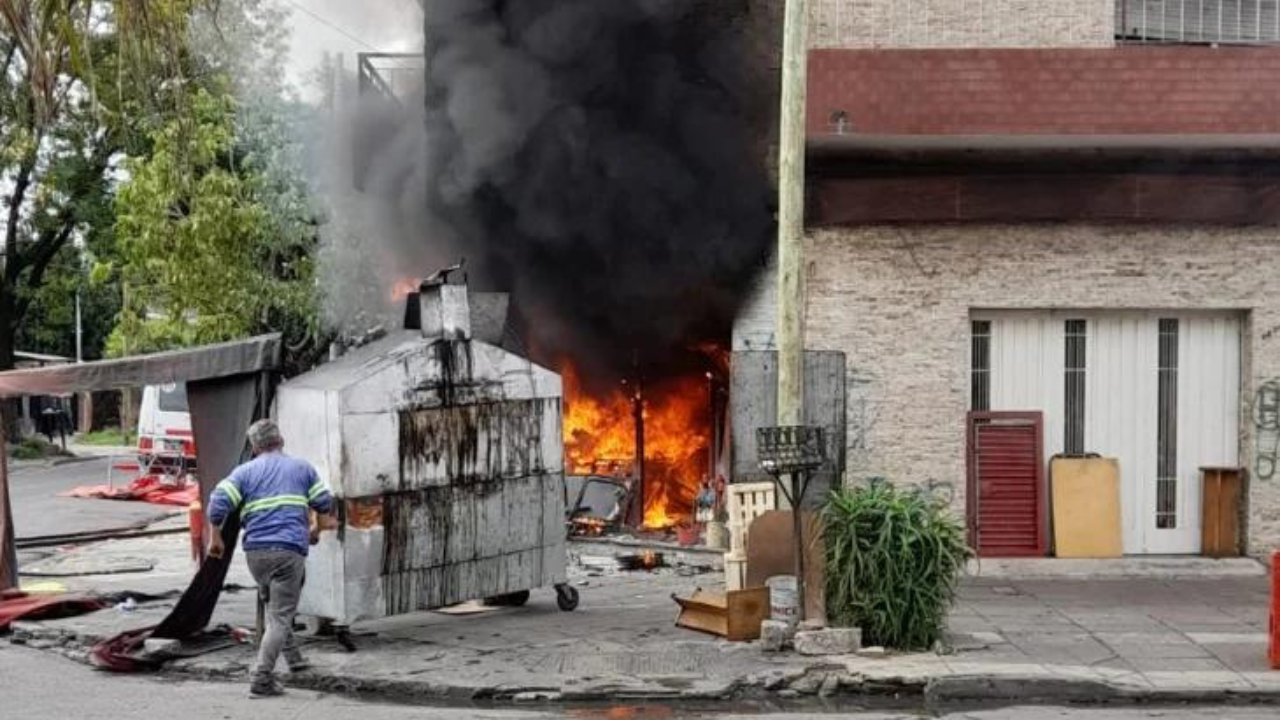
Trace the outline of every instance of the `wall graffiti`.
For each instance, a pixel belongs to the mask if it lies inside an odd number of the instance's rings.
[[[923,484],[924,492],[930,497],[942,501],[944,504],[949,505],[953,504],[955,499],[955,491],[954,484],[949,481],[941,481],[931,478]]]
[[[851,467],[860,463],[867,455],[869,448],[868,439],[879,418],[879,403],[873,401],[871,394],[872,378],[854,369],[847,374],[846,385],[848,393],[846,417],[847,421],[846,450],[847,465]]]
[[[1258,480],[1269,481],[1275,476],[1280,458],[1280,378],[1274,378],[1261,383],[1255,396],[1253,410],[1256,433],[1256,454],[1253,475]]]

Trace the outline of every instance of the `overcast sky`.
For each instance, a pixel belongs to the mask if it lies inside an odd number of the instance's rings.
[[[421,52],[422,12],[419,0],[278,0],[291,14],[291,51],[288,71],[290,79],[310,97],[313,89],[306,86],[310,74],[320,63],[324,52],[343,52],[346,69],[351,70],[355,67],[354,55],[361,52]]]

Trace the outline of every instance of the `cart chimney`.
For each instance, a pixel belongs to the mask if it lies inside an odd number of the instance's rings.
[[[462,284],[439,283],[424,283],[419,290],[421,332],[424,337],[467,340],[472,337],[471,321],[467,286]]]

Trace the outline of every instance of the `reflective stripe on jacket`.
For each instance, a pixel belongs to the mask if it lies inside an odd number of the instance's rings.
[[[281,451],[263,454],[237,468],[214,488],[210,501],[209,518],[213,525],[220,525],[231,512],[240,511],[244,533],[244,547],[246,551],[271,547],[289,547],[306,556],[309,546],[309,508],[327,514],[333,506],[333,499],[327,488],[321,483],[314,467],[304,460],[286,455]]]

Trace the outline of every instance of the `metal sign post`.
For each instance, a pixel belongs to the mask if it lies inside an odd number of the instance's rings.
[[[757,452],[760,467],[774,478],[779,490],[790,503],[793,517],[793,547],[797,589],[798,617],[802,622],[805,618],[805,569],[804,558],[802,500],[807,490],[814,470],[820,468],[825,462],[825,435],[822,427],[800,426],[781,426],[757,429]],[[788,477],[790,488],[782,479],[783,475]]]

